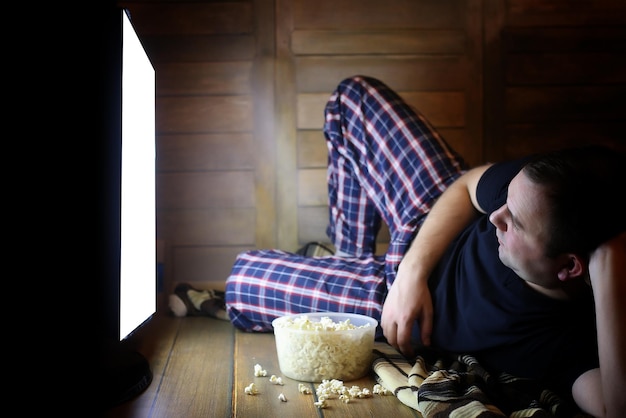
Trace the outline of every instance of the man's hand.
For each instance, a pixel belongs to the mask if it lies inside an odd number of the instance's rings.
[[[433,308],[431,296],[427,284],[427,280],[412,280],[410,268],[404,268],[401,262],[396,279],[390,289],[384,304],[381,321],[383,332],[389,344],[396,348],[407,357],[410,358],[414,356],[414,348],[412,338],[412,332],[416,319],[419,324],[421,343],[425,345],[430,345],[430,338],[433,321]]]

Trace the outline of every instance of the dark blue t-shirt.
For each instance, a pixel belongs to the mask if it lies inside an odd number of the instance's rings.
[[[574,301],[555,300],[539,293],[530,287],[510,269],[502,264],[498,256],[498,245],[494,225],[489,222],[488,215],[506,202],[508,183],[520,170],[525,160],[496,164],[489,168],[479,181],[476,200],[489,214],[481,216],[464,230],[450,247],[429,280],[435,311],[432,339],[433,346],[452,352],[472,353],[483,366],[494,372],[504,371],[516,376],[545,380],[558,391],[569,390],[574,380],[585,371],[598,366],[594,308],[591,288],[586,295]]]

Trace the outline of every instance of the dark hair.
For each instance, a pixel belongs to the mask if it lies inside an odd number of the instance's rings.
[[[551,209],[548,230],[550,238],[545,247],[546,256],[553,257],[566,252],[587,256],[603,242],[625,230],[626,210],[624,200],[626,163],[625,154],[603,146],[587,146],[551,152],[536,156],[523,168],[523,172],[531,181],[544,187]]]

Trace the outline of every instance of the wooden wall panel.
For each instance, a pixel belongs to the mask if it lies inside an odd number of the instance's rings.
[[[326,151],[323,141],[324,108],[331,92],[342,79],[355,75],[371,76],[379,79],[398,92],[407,102],[425,115],[442,134],[452,133],[451,145],[458,144],[468,160],[475,163],[481,159],[480,133],[482,121],[480,106],[470,105],[480,103],[480,77],[482,61],[479,42],[472,41],[480,32],[480,1],[439,1],[431,0],[411,2],[393,0],[381,3],[373,0],[322,0],[314,2],[298,0],[280,2],[288,12],[290,32],[285,35],[289,48],[286,52],[296,84],[291,103],[295,103],[296,154],[297,160],[284,169],[296,180],[297,202],[289,201],[298,215],[298,223],[292,227],[300,245],[307,239],[320,236],[325,227],[319,216],[307,220],[307,216],[326,213]],[[320,234],[312,231],[309,222],[314,223]],[[283,241],[288,245],[296,245],[291,241]],[[473,144],[468,144],[468,138],[472,138]]]
[[[251,246],[255,244],[255,232],[256,212],[254,208],[229,208],[185,209],[167,209],[161,210],[160,215],[157,221],[160,234],[167,236],[172,246],[219,246],[246,245]]]
[[[567,123],[565,129],[562,123],[556,122],[518,125],[505,136],[503,154],[507,156],[516,156],[529,154],[544,149],[565,146],[581,146],[591,142],[622,149],[626,152],[626,145],[623,141],[619,143],[619,138],[624,138],[626,134],[626,123],[622,117],[622,122],[617,122],[597,124],[582,120]],[[616,141],[616,131],[620,136]]]
[[[395,0],[387,0],[383,2],[376,0],[319,0],[315,1],[301,0],[292,1],[293,12],[293,26],[297,29],[323,29],[346,30],[358,28],[364,28],[375,30],[381,29],[385,30],[403,28],[424,28],[435,29],[457,27],[462,25],[464,21],[464,2],[460,1],[423,0],[417,1]]]
[[[159,106],[157,110],[157,133],[173,133],[188,132],[192,133],[205,132],[232,132],[251,131],[253,125],[252,100],[251,96],[207,96],[203,97],[179,96],[175,97],[165,96],[159,98]]]
[[[506,75],[506,84],[517,85],[535,84],[548,85],[574,85],[587,84],[591,81],[595,84],[606,85],[626,83],[626,74],[622,69],[624,58],[618,54],[609,52],[582,52],[578,53],[572,52],[517,52],[508,56],[508,67]],[[622,49],[626,55],[626,47]],[[626,38],[622,41],[626,44]],[[541,65],[537,65],[539,60]]]
[[[626,4],[621,0],[581,0],[577,1],[565,0],[507,0],[508,23],[512,26],[555,27],[564,26],[588,26],[618,24],[623,24],[626,10]]]
[[[315,167],[320,168],[326,168],[328,160],[328,153],[324,134],[319,130],[301,130],[298,132],[297,155],[297,164],[298,168],[311,168]]]
[[[435,127],[464,127],[466,118],[465,105],[464,96],[462,92],[406,92],[398,91],[399,95],[403,98],[405,102],[422,113]],[[329,94],[310,94],[307,93],[298,95],[297,124],[298,129],[320,129],[324,123],[324,117],[323,112],[319,110],[324,108],[328,99]]]
[[[160,172],[182,171],[186,170],[195,171],[218,170],[254,170],[254,153],[252,144],[253,138],[251,133],[219,133],[211,134],[206,134],[160,134],[157,138],[159,168]]]
[[[312,206],[324,206],[328,204],[328,194],[326,182],[326,175],[327,171],[324,167],[319,169],[298,169],[298,204],[303,207]]]
[[[200,94],[223,95],[239,95],[250,94],[252,89],[251,82],[252,61],[236,61],[234,62],[204,62],[200,63],[178,62],[166,62],[159,64],[157,75],[158,94],[162,96],[189,94],[196,95]]]
[[[518,123],[522,122],[535,123],[554,121],[566,122],[573,121],[601,122],[613,120],[626,113],[626,103],[623,99],[626,92],[626,86],[576,85],[578,86],[547,86],[525,87],[509,87],[506,91],[507,98],[506,109],[506,121],[510,123]]]
[[[462,31],[448,30],[419,30],[386,28],[388,30],[343,30],[339,32],[333,32],[321,30],[297,30],[292,34],[291,49],[294,54],[301,55],[331,54],[336,55],[383,54],[387,55],[400,54],[440,54],[444,52],[452,54],[461,54],[465,47],[465,35]]]
[[[328,208],[324,206],[305,206],[300,209],[298,215],[299,216],[298,225],[299,240],[302,242],[318,241],[323,242],[328,239],[326,235],[326,229],[328,225]],[[389,231],[386,225],[383,224],[377,237],[376,254],[383,255],[388,247],[388,243],[390,238]],[[332,244],[328,243],[326,244],[329,248],[333,248]]]
[[[316,57],[308,56],[296,59],[297,80],[299,92],[304,93],[324,93],[328,97],[338,83],[345,78],[355,75],[365,75],[378,78],[396,91],[414,91],[418,90],[437,91],[463,90],[467,83],[467,69],[466,62],[457,56],[424,56],[420,57],[391,55],[382,57],[374,60],[370,57],[358,56]]]
[[[177,35],[230,34],[253,33],[253,4],[249,1],[223,2],[199,1],[179,1],[175,2],[165,1],[159,1],[139,2],[128,2],[135,27],[143,35]]]
[[[173,269],[176,271],[176,281],[190,283],[199,288],[206,288],[223,289],[225,285],[225,279],[230,273],[232,267],[237,255],[241,252],[252,249],[254,247],[239,247],[235,246],[223,247],[216,247],[206,246],[194,248],[195,247],[183,247],[177,246],[174,250],[172,258]]]
[[[223,283],[239,250],[275,247],[290,251],[311,240],[327,241],[326,171],[327,153],[323,130],[323,109],[331,92],[342,79],[358,74],[376,77],[385,82],[430,120],[442,137],[472,165],[559,146],[598,142],[624,147],[626,140],[626,111],[622,99],[626,92],[626,3],[621,0],[505,0],[209,0],[134,0],[119,2],[130,9],[134,23],[157,71],[157,234],[166,246],[165,289],[185,280],[199,287]],[[377,253],[384,254],[390,235],[385,225],[378,236]]]
[[[256,38],[251,35],[234,35],[230,36],[214,35],[199,35],[195,36],[189,35],[185,36],[179,35],[146,35],[142,41],[158,69],[162,62],[194,62],[198,63],[220,61],[251,60],[255,58]]]
[[[514,0],[506,3],[499,11],[502,21],[495,58],[500,61],[493,73],[499,73],[501,78],[486,86],[494,93],[488,95],[485,104],[488,113],[494,119],[486,121],[493,133],[485,140],[493,145],[487,151],[495,158],[513,158],[529,152],[590,143],[604,143],[621,149],[626,146],[626,106],[621,99],[626,93],[626,2],[611,0],[574,2],[558,1],[554,2]]]
[[[236,252],[256,246],[275,245],[275,167],[273,88],[275,48],[274,2],[266,0],[204,1],[131,0],[118,3],[130,10],[133,22],[156,69],[157,81],[157,234],[166,244],[166,289],[173,287],[176,282],[189,281],[200,287],[210,271],[212,279],[223,281],[229,272]]]
[[[328,225],[329,214],[327,206],[320,205],[316,206],[303,206],[298,212],[298,240],[301,242],[308,242],[315,241],[324,242],[328,241],[326,234],[326,229]],[[332,248],[329,244],[328,246]]]
[[[157,175],[157,207],[165,209],[178,208],[196,208],[219,207],[225,208],[242,207],[254,207],[255,203],[254,184],[254,173],[249,171],[216,171],[210,172],[163,173]]]

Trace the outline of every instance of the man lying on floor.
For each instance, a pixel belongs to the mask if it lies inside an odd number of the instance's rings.
[[[328,181],[330,224],[327,233],[337,252],[332,256],[310,257],[279,250],[252,250],[239,255],[225,284],[225,308],[234,327],[251,332],[270,332],[272,319],[288,314],[318,311],[351,312],[372,316],[380,322],[379,334],[412,364],[423,348],[431,347],[451,355],[468,354],[491,376],[510,376],[536,382],[569,405],[596,416],[618,417],[626,410],[626,303],[626,204],[620,195],[626,183],[625,154],[599,146],[569,149],[470,168],[421,115],[384,84],[369,77],[352,77],[341,82],[326,104],[324,132],[329,152]],[[375,256],[376,236],[383,221],[388,226],[391,238],[386,255]],[[507,415],[514,411],[492,398],[494,405]]]

